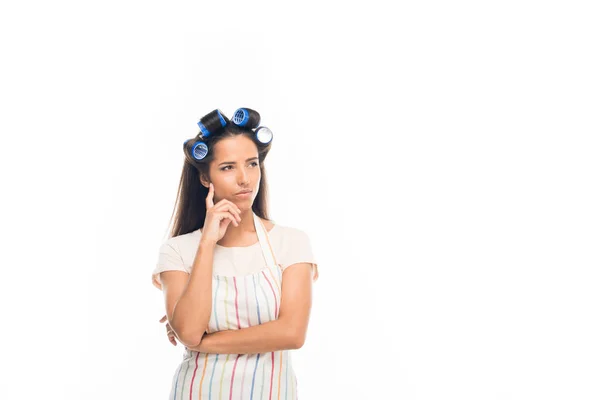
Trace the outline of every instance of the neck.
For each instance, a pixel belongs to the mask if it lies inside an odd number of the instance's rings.
[[[230,223],[227,229],[225,234],[221,240],[227,242],[230,240],[243,237],[247,234],[256,232],[253,217],[253,212],[251,208],[250,209],[242,210],[240,214],[241,222],[239,222],[239,226],[236,226],[232,223]]]

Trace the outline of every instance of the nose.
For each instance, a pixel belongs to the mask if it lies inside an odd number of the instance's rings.
[[[238,174],[238,181],[241,187],[242,186],[246,186],[248,183],[248,173],[243,169],[238,169],[238,171],[242,171]]]

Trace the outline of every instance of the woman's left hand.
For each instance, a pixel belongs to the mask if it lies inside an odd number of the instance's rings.
[[[176,337],[169,323],[167,321],[166,325],[167,335],[170,342],[175,346],[177,345]],[[164,322],[167,320],[167,316],[166,315],[162,317],[159,322]]]
[[[170,342],[175,346],[177,345],[176,336],[169,323],[167,321],[166,325],[167,335]],[[199,352],[203,352],[203,347],[201,347],[202,343],[202,339],[201,342],[198,346],[194,347],[194,350]],[[163,323],[167,320],[167,316],[165,314],[160,320],[159,322]],[[203,339],[210,335],[209,333],[205,332],[202,338]]]

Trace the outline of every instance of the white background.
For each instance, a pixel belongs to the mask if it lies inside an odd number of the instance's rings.
[[[2,306],[0,399],[166,399],[183,346],[172,347],[159,320],[164,313],[162,295],[149,280],[172,212],[183,161],[182,142],[196,134],[198,118],[218,107],[230,117],[237,107],[255,108],[274,133],[274,146],[266,161],[272,218],[278,223],[301,228],[309,234],[319,266],[307,343],[293,354],[301,399],[596,399],[600,397],[599,190],[600,16],[592,1],[415,2],[167,2],[101,1],[7,2],[0,7],[2,174]]]

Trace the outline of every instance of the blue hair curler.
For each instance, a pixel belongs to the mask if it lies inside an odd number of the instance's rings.
[[[194,145],[191,150],[192,157],[197,160],[201,160],[205,158],[208,153],[208,147],[205,142],[199,141],[194,144]]]
[[[238,108],[235,112],[233,117],[232,120],[236,125],[243,127],[246,125],[249,120],[249,113],[246,109],[242,108]]]
[[[203,137],[207,137],[211,135],[211,133],[201,121],[197,123],[199,127]],[[221,127],[225,127],[226,126],[226,122],[225,120],[218,109],[217,110],[216,109],[217,113],[218,114],[221,125]]]
[[[193,146],[191,150],[190,151],[191,156],[195,159],[197,160],[201,160],[205,158],[208,153],[208,148],[207,144],[202,141],[197,141]],[[191,139],[186,139],[183,144],[184,150],[185,152],[186,150],[186,145]]]
[[[210,131],[199,121],[198,124],[199,127],[201,132],[204,137],[208,137],[210,135]]]
[[[235,125],[248,129],[255,129],[259,125],[260,121],[260,114],[256,111],[252,109],[246,108],[238,108],[234,113],[232,121]]]

